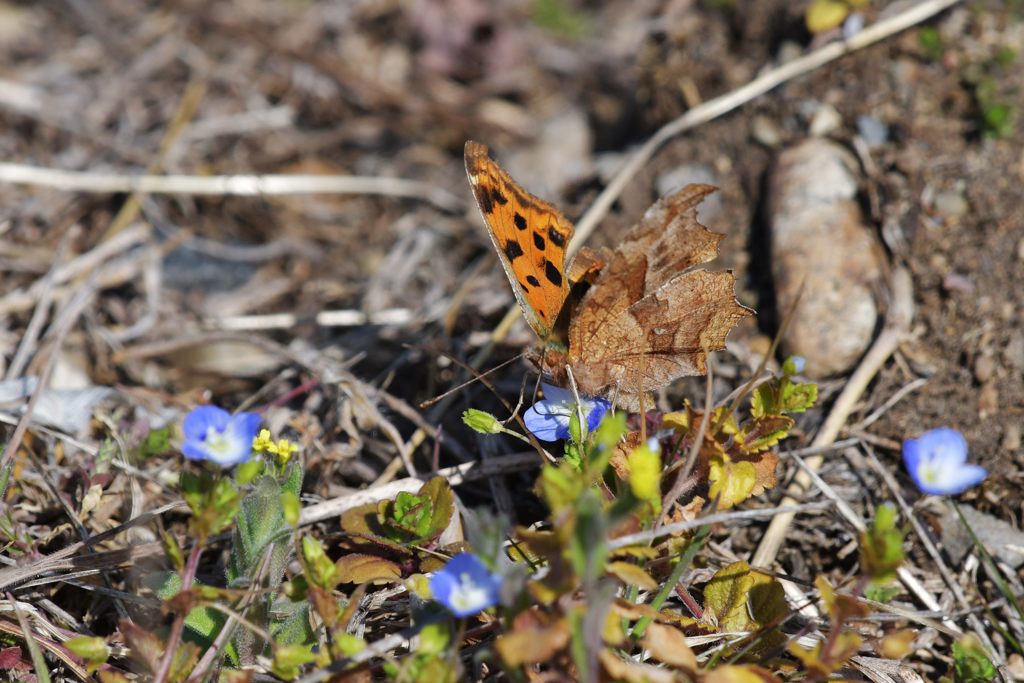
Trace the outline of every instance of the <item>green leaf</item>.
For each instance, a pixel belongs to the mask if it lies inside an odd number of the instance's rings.
[[[588,674],[590,658],[590,652],[587,646],[586,636],[584,628],[585,624],[585,610],[577,608],[570,610],[567,616],[571,634],[570,651],[579,673],[579,680],[590,680]]]
[[[608,466],[609,461],[618,443],[626,432],[626,414],[622,412],[606,413],[593,435],[587,453],[587,468],[593,478],[602,478]]]
[[[166,555],[176,570],[180,571],[184,568],[185,560],[181,549],[177,542],[176,536],[169,531],[162,531],[161,537]]]
[[[818,388],[816,384],[810,383],[795,383],[787,380],[783,389],[781,404],[781,411],[784,413],[801,413],[814,406],[817,400]]]
[[[336,582],[336,565],[327,555],[320,541],[308,535],[302,538],[302,551],[307,570],[307,580],[310,584],[318,586],[327,590],[333,589]]]
[[[887,604],[903,591],[898,584],[884,582],[886,583],[873,583],[865,589],[865,598],[880,603]]]
[[[238,511],[243,496],[231,480],[219,474],[215,476],[205,471],[198,475],[188,472],[182,473],[180,484],[183,497],[193,514],[190,524],[190,530],[201,541],[224,530],[231,525]]]
[[[767,415],[757,418],[746,424],[736,435],[736,440],[740,447],[740,452],[747,455],[759,453],[774,446],[780,441],[788,436],[790,430],[794,424],[794,420],[788,416],[780,415]]]
[[[153,456],[162,455],[168,453],[171,449],[171,427],[156,429],[149,432],[139,445],[137,453],[138,457],[143,460]]]
[[[1013,133],[1015,112],[1014,108],[1007,104],[993,102],[982,105],[982,115],[985,132],[987,136],[997,138],[1003,138],[1008,137]]]
[[[316,660],[316,656],[308,645],[287,645],[275,648],[272,666],[272,672],[277,676],[286,680],[292,680],[300,674],[301,667]]]
[[[712,612],[715,616],[719,632],[726,632],[744,629],[751,622],[747,612],[747,603],[751,586],[749,578],[751,571],[750,567],[746,562],[740,561],[727,566],[717,572],[704,588],[705,609]]]
[[[877,507],[875,519],[866,533],[861,535],[860,556],[862,571],[876,581],[886,581],[891,579],[904,560],[903,546],[903,534],[896,526],[896,508],[888,504]]]
[[[405,492],[399,492],[393,502],[386,507],[388,517],[387,521],[388,525],[398,529],[413,539],[417,539],[425,537],[429,529],[430,523],[430,502],[427,497]]]
[[[933,61],[938,61],[942,56],[944,48],[942,38],[937,28],[929,26],[924,26],[917,31],[918,42],[928,58]]]
[[[353,634],[345,633],[339,633],[334,635],[334,644],[338,651],[347,657],[351,657],[366,649],[367,645],[365,640]]]
[[[654,451],[644,442],[627,456],[627,462],[629,466],[629,484],[631,492],[637,499],[649,503],[656,513],[661,510],[661,459],[660,454]]]
[[[86,662],[89,672],[92,673],[108,660],[110,651],[104,638],[99,637],[79,636],[65,641],[63,645]]]
[[[228,565],[227,575],[230,585],[234,585],[243,579],[247,582],[255,578],[268,548],[274,544],[288,538],[291,529],[286,520],[281,502],[281,487],[272,477],[264,476],[257,481],[254,489],[242,500],[235,530],[232,536],[232,551]],[[271,584],[277,586],[277,580]]]
[[[314,645],[316,636],[310,624],[310,605],[305,601],[292,601],[288,599],[276,599],[273,604],[272,612],[274,616],[271,631],[275,643],[279,645]]]
[[[570,532],[568,553],[570,562],[577,576],[586,584],[592,582],[603,572],[605,560],[607,556],[607,520],[599,494],[595,489],[587,489],[575,506],[575,522]]]
[[[754,631],[778,625],[789,612],[781,584],[772,577],[752,569],[746,562],[740,561],[727,566],[717,572],[704,589],[705,608],[716,617],[718,632],[745,631]],[[770,633],[761,633],[757,642],[757,649],[772,647],[786,639],[780,631],[774,630]]]
[[[952,650],[954,662],[954,674],[956,683],[988,683],[997,679],[998,672],[995,666],[985,653],[984,649],[974,636],[967,636],[953,644]]]
[[[291,528],[297,528],[299,524],[301,512],[301,503],[298,497],[292,492],[286,490],[281,493],[280,498],[280,503],[285,521]]]
[[[574,410],[570,417],[569,425],[570,441],[575,444],[582,444],[587,436],[585,423],[581,423],[580,418],[580,414],[578,410]]]
[[[563,462],[556,465],[547,465],[542,468],[538,484],[542,496],[550,509],[556,514],[568,507],[573,506],[587,487],[583,474],[569,462]]]
[[[718,507],[722,509],[730,508],[744,501],[751,496],[757,481],[757,474],[755,466],[751,463],[746,461],[732,462],[728,457],[717,454],[710,459],[708,479],[710,483],[709,494],[711,500],[717,500]]]
[[[235,472],[235,479],[238,484],[243,485],[250,483],[258,476],[262,473],[265,465],[264,461],[260,458],[253,458],[238,466]]]
[[[439,622],[425,625],[419,632],[419,645],[417,649],[417,654],[430,655],[444,655],[452,638],[446,622]]]
[[[221,612],[209,607],[201,605],[190,610],[185,620],[184,640],[194,644],[203,650],[212,646],[215,639],[226,622],[226,616]],[[181,591],[183,585],[181,577],[177,572],[158,572],[147,577],[145,582],[161,600],[171,599]],[[201,589],[204,585],[197,581],[193,581],[193,589]]]
[[[565,39],[574,40],[582,38],[589,31],[589,24],[586,15],[574,10],[565,0],[533,0],[532,7],[532,18],[537,25]]]
[[[388,537],[399,542],[422,544],[438,538],[450,522],[453,509],[453,492],[445,478],[437,476],[427,481],[416,494],[401,491],[393,501],[382,501],[378,506],[378,516]]]

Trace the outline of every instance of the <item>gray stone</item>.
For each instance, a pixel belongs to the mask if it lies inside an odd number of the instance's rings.
[[[826,136],[831,134],[838,130],[842,125],[842,117],[838,111],[832,106],[828,104],[821,104],[814,113],[810,122],[809,131],[812,136]]]
[[[802,355],[806,360],[805,374],[812,378],[822,378],[847,371],[870,345],[878,319],[878,310],[874,295],[883,278],[884,257],[873,231],[865,225],[856,198],[856,160],[844,148],[822,138],[812,138],[781,153],[773,171],[770,184],[769,215],[771,230],[771,261],[779,314],[783,315],[800,295],[800,303],[782,341],[784,355]]]
[[[991,555],[999,561],[1015,569],[1024,564],[1024,533],[1002,520],[979,511],[967,505],[960,504],[960,509],[971,528]],[[955,511],[947,504],[947,510],[941,521],[941,537],[945,550],[955,564],[959,564],[967,553],[974,548],[972,540]]]
[[[877,117],[869,115],[860,115],[857,120],[857,125],[858,133],[868,146],[870,148],[878,147],[888,142],[889,136],[889,130],[887,125]]]

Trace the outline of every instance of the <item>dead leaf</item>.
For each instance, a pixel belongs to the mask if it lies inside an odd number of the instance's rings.
[[[598,657],[607,674],[614,680],[630,683],[674,683],[676,679],[675,675],[672,671],[650,665],[624,661],[608,650],[603,649],[598,653]]]
[[[549,622],[550,617],[538,610],[530,610],[521,614],[516,618],[510,631],[497,639],[495,647],[505,664],[512,668],[527,664],[540,663],[552,660],[556,654],[568,645],[571,635],[570,627],[566,618],[559,618],[553,622]]]
[[[685,635],[679,630],[673,627],[657,623],[650,623],[647,628],[641,641],[641,645],[648,650],[655,659],[669,665],[695,672],[698,668],[696,656],[687,644]]]
[[[608,572],[627,585],[634,585],[645,590],[654,590],[658,588],[659,584],[639,566],[630,562],[618,561],[610,562],[605,566]]]
[[[402,573],[400,567],[395,563],[376,556],[354,553],[348,553],[339,558],[336,563],[340,583],[362,584],[368,582],[381,583],[387,583],[401,579]]]

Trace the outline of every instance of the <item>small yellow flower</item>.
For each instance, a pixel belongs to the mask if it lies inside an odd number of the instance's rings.
[[[286,439],[279,439],[277,444],[268,449],[269,451],[285,461],[289,459],[291,455],[298,451],[298,446]]]
[[[271,435],[270,431],[266,429],[262,429],[254,439],[252,446],[253,451],[260,453],[263,452],[269,452],[273,453],[275,447],[271,439]]]

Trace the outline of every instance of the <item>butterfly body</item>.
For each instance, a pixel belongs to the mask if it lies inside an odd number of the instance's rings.
[[[716,256],[722,236],[697,223],[696,210],[701,200],[716,188],[706,185],[689,185],[655,203],[625,236],[619,248],[605,255],[583,248],[568,271],[565,252],[573,232],[572,224],[552,205],[526,192],[489,156],[486,146],[469,141],[465,152],[467,172],[489,233],[525,317],[542,342],[538,362],[542,371],[564,387],[569,367],[581,395],[609,395],[626,410],[639,410],[643,396],[681,376],[705,374],[707,352],[723,348],[727,334],[740,319],[753,312],[736,302],[732,273],[706,271],[701,267]]]

